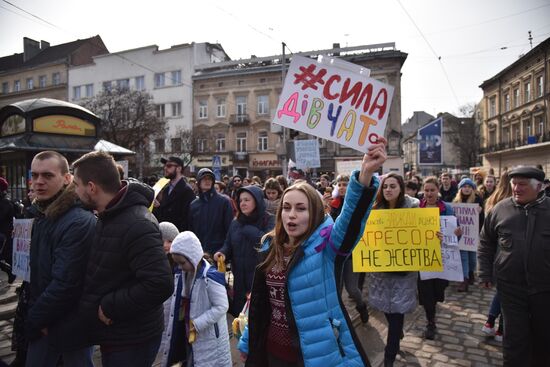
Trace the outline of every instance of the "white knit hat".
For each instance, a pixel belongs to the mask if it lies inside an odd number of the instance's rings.
[[[159,226],[161,233],[163,242],[164,241],[173,241],[179,233],[178,229],[175,225],[170,222],[160,222]]]
[[[184,285],[182,291],[182,296],[189,296],[196,274],[197,268],[204,255],[200,241],[193,232],[185,231],[178,234],[171,244],[170,253],[173,254],[178,254],[184,256],[193,266],[194,270],[185,277]]]
[[[204,254],[201,244],[199,240],[193,232],[189,231],[185,231],[178,234],[171,244],[170,253],[173,254],[179,254],[184,256],[190,261],[192,265],[196,268],[202,258]]]

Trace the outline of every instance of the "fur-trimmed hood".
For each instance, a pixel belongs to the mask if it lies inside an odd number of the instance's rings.
[[[81,206],[80,201],[75,191],[75,186],[71,183],[65,188],[51,204],[49,204],[43,213],[40,209],[40,204],[35,200],[29,211],[35,217],[42,216],[42,215],[51,220],[55,220],[60,217],[64,214],[70,209],[75,206]]]

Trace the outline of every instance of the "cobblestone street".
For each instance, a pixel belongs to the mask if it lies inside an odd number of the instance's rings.
[[[467,294],[456,292],[456,284],[451,283],[446,292],[446,303],[438,304],[437,315],[437,335],[433,341],[423,339],[422,335],[426,324],[423,308],[419,305],[414,312],[406,316],[404,330],[405,336],[401,343],[401,350],[395,363],[395,367],[408,366],[434,367],[439,366],[468,366],[477,367],[502,365],[502,351],[501,344],[486,336],[481,329],[486,320],[489,306],[495,291],[472,286]],[[377,367],[383,365],[383,353],[387,332],[387,324],[383,314],[372,310],[369,322],[365,327],[361,325],[357,314],[351,312],[354,323],[373,366]],[[347,310],[352,310],[354,306],[349,305],[350,301],[344,296],[349,306]],[[365,291],[364,298],[368,299]]]
[[[423,340],[422,335],[426,323],[423,308],[419,306],[413,313],[406,316],[404,332],[405,336],[401,343],[401,351],[394,366],[420,366],[424,367],[463,366],[477,367],[502,365],[502,346],[481,332],[494,291],[472,286],[467,294],[457,292],[455,283],[447,288],[445,304],[438,304],[437,323],[438,330],[435,340]],[[346,294],[344,299],[351,313],[354,324],[370,359],[372,366],[377,367],[383,365],[383,355],[387,330],[384,314],[371,310],[369,324],[361,325],[359,318]],[[8,364],[13,360],[14,354],[11,350],[11,336],[13,324],[13,314],[16,300],[13,286],[8,286],[3,272],[0,276],[0,360]],[[237,353],[233,351],[234,366],[240,366]],[[97,349],[94,362],[96,366],[101,366]],[[232,338],[232,347],[236,344]]]

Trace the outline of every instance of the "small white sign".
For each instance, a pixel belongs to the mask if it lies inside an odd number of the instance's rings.
[[[311,140],[294,140],[294,144],[296,161],[296,167],[300,169],[311,168],[317,168],[321,167],[318,141],[316,138]]]
[[[462,228],[462,235],[458,244],[460,250],[467,251],[477,251],[479,243],[479,234],[480,230],[479,215],[481,208],[478,203],[452,203],[454,214],[458,221],[458,225]]]
[[[122,160],[120,161],[115,161],[115,162],[123,167],[124,175],[124,179],[127,179],[129,176],[128,160]]]
[[[443,240],[441,246],[441,250],[443,265],[443,272],[420,272],[420,276],[421,280],[434,279],[443,279],[451,281],[462,281],[464,280],[463,276],[460,252],[457,245],[458,243],[456,236],[454,234],[454,230],[457,226],[456,216],[440,216],[441,230],[443,236]]]
[[[360,169],[360,168],[362,164],[362,160],[358,160],[340,161],[336,160],[336,174],[339,175],[345,174],[346,175],[351,175],[352,171]]]

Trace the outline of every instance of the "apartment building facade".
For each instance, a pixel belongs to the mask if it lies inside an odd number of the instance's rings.
[[[58,45],[52,46],[46,41],[36,41],[25,37],[23,40],[24,52],[15,54],[10,56],[0,57],[0,108],[9,104],[28,99],[37,98],[49,98],[68,101],[68,69],[73,66],[85,65],[92,62],[92,57],[98,55],[105,54],[109,52],[99,35],[86,39],[78,40]]]
[[[149,93],[153,98],[156,110],[157,116],[167,120],[167,131],[165,136],[149,140],[150,161],[145,165],[160,166],[159,159],[164,156],[171,155],[184,157],[185,146],[181,138],[182,132],[192,130],[192,102],[193,96],[191,79],[195,65],[226,61],[228,57],[220,44],[200,43],[179,44],[166,49],[161,49],[154,45],[93,57],[93,64],[69,68],[69,91],[70,101],[76,103],[82,103],[86,98],[90,98],[105,90],[109,90],[113,88],[126,89],[132,89]]]
[[[437,117],[428,118],[429,114],[422,113],[417,116],[415,111],[412,120],[408,118],[409,123],[414,120],[414,124],[416,124],[416,130],[412,130],[408,129],[409,134],[403,138],[404,162],[406,172],[410,172],[426,177],[432,175],[438,175],[442,172],[447,172],[457,175],[468,173],[471,166],[477,166],[474,159],[467,159],[477,151],[476,142],[471,140],[479,133],[474,130],[478,128],[476,124],[475,118],[458,117],[448,113],[439,113]],[[420,142],[418,134],[418,130],[440,117],[442,121],[441,140],[441,162],[438,164],[426,164],[420,161],[419,146]],[[473,141],[470,143],[464,143],[467,141]]]
[[[497,74],[480,85],[483,91],[482,110],[482,148],[483,166],[487,168],[492,167],[498,175],[503,169],[521,165],[542,165],[547,173],[550,169],[550,114],[549,110],[550,96],[550,89],[548,84],[550,61],[550,38],[548,38]]]

